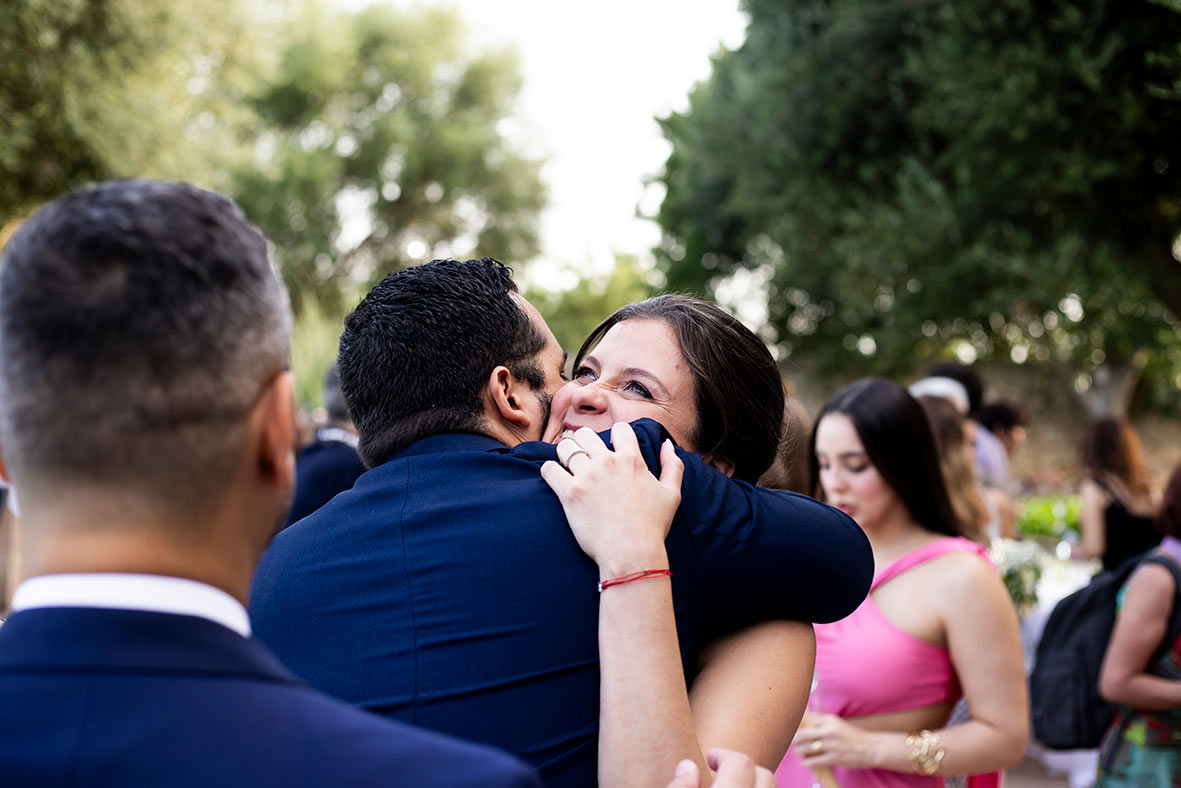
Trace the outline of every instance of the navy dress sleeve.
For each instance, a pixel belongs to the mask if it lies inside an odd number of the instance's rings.
[[[666,543],[674,573],[674,597],[686,599],[686,609],[696,609],[711,629],[733,629],[759,620],[785,619],[827,623],[843,618],[853,612],[867,596],[875,569],[868,539],[856,522],[840,511],[801,494],[757,487],[731,479],[702,461],[698,454],[676,449],[685,466],[681,505]],[[648,418],[631,423],[649,469],[658,476],[660,445],[669,435],[660,424]],[[516,447],[539,459],[556,459],[556,452],[545,444],[531,443]],[[599,435],[610,445],[609,431]]]

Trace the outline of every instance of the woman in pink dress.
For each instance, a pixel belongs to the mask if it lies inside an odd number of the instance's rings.
[[[978,775],[1011,767],[1022,759],[1028,736],[1028,702],[1015,610],[982,548],[963,537],[942,478],[932,431],[921,407],[899,384],[869,377],[841,389],[822,409],[812,434],[813,480],[827,502],[851,515],[865,531],[873,549],[877,570],[869,597],[849,618],[817,627],[816,686],[808,715],[776,776],[779,786],[810,788],[816,783],[813,772],[831,771],[841,788],[892,788],[896,786],[942,786],[946,775]],[[972,719],[953,727],[943,727],[960,695],[966,696]],[[998,781],[994,774],[976,784]]]

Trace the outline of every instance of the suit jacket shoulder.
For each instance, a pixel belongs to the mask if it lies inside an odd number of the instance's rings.
[[[135,611],[58,608],[17,612],[0,630],[0,770],[2,785],[53,788],[77,785],[135,788],[160,785],[299,788],[317,786],[534,786],[537,780],[526,767],[503,753],[385,721],[318,694],[296,681],[257,643],[201,618]]]

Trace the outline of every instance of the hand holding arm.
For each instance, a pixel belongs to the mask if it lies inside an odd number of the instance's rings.
[[[644,788],[662,784],[680,760],[693,760],[708,786],[712,778],[694,732],[677,639],[670,584],[665,578],[640,580],[604,589],[600,601],[599,630],[601,679],[600,710],[599,784],[606,787],[629,786]],[[593,431],[585,429],[559,444],[559,455],[569,470],[551,461],[542,466],[542,476],[560,498],[571,527],[582,549],[599,564],[601,579],[649,569],[668,569],[663,542],[679,501],[681,464],[669,442],[661,448],[661,480],[654,478],[645,465],[630,425],[617,423],[612,430],[613,452],[607,448]]]
[[[719,748],[709,750],[707,757],[708,765],[717,771],[714,788],[775,788],[774,776],[769,770],[758,766],[748,757],[741,753]],[[701,784],[700,770],[694,761],[686,760],[678,764],[674,778],[667,788],[700,788]]]

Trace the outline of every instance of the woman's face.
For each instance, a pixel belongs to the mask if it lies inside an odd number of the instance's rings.
[[[845,512],[867,530],[893,516],[903,504],[870,460],[851,420],[842,413],[828,413],[817,424],[815,451],[818,463],[820,483],[827,503]]]
[[[693,377],[680,349],[679,342],[668,324],[661,320],[637,318],[623,321],[610,328],[599,343],[573,371],[571,382],[560,389],[553,399],[550,422],[545,434],[546,440],[557,440],[567,430],[588,427],[598,432],[609,430],[616,422],[629,422],[642,418],[651,418],[662,424],[681,447],[694,451],[691,439],[697,419]]]

